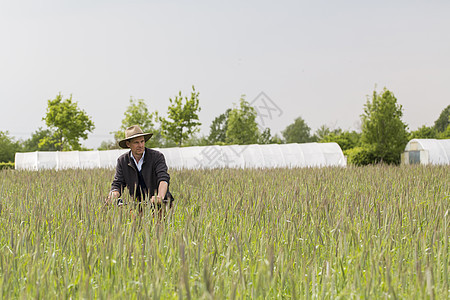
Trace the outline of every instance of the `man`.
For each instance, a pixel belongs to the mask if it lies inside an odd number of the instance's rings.
[[[152,137],[153,133],[144,133],[138,125],[134,125],[125,129],[125,139],[119,141],[120,148],[129,148],[130,151],[120,156],[117,161],[116,171],[114,179],[111,185],[111,190],[106,200],[107,205],[108,204],[120,197],[125,187],[129,190],[130,196],[134,198],[139,203],[149,199],[151,203],[160,205],[163,203],[168,203],[172,204],[173,198],[169,191],[169,185],[170,177],[167,171],[167,167],[164,156],[161,152],[151,149],[145,147],[145,143]]]

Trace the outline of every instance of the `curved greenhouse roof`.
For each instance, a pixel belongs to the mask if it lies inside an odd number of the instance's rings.
[[[297,144],[286,144],[252,145],[205,146],[166,148],[153,148],[163,153],[170,169],[200,169],[223,168],[263,168],[286,167],[313,167],[336,166],[346,166],[346,161],[342,151],[337,143],[313,143]],[[40,152],[16,153],[15,162],[15,168],[37,170],[47,169],[92,168],[115,168],[118,156],[130,150],[122,149],[121,150],[87,151],[55,152]]]
[[[407,164],[423,164],[446,165],[450,165],[450,139],[412,139],[406,144],[405,151],[402,156],[402,163]]]

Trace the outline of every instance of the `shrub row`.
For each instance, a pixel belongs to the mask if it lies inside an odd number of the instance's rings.
[[[344,155],[347,156],[347,163],[353,165],[360,166],[364,166],[383,163],[390,164],[398,165],[400,162],[400,155],[392,153],[387,154],[382,157],[378,155],[373,151],[367,148],[363,147],[357,147],[349,149],[343,151]]]
[[[0,170],[5,169],[14,169],[15,165],[14,162],[0,162]]]

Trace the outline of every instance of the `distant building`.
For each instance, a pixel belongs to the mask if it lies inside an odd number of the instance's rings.
[[[411,139],[406,146],[401,158],[402,164],[416,164],[429,165],[427,164],[436,165],[450,165],[450,139]]]

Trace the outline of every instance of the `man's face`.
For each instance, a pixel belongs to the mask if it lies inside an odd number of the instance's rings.
[[[133,156],[142,156],[145,150],[145,141],[144,137],[138,137],[131,139],[132,140],[126,142],[127,145],[131,150],[133,154]]]

